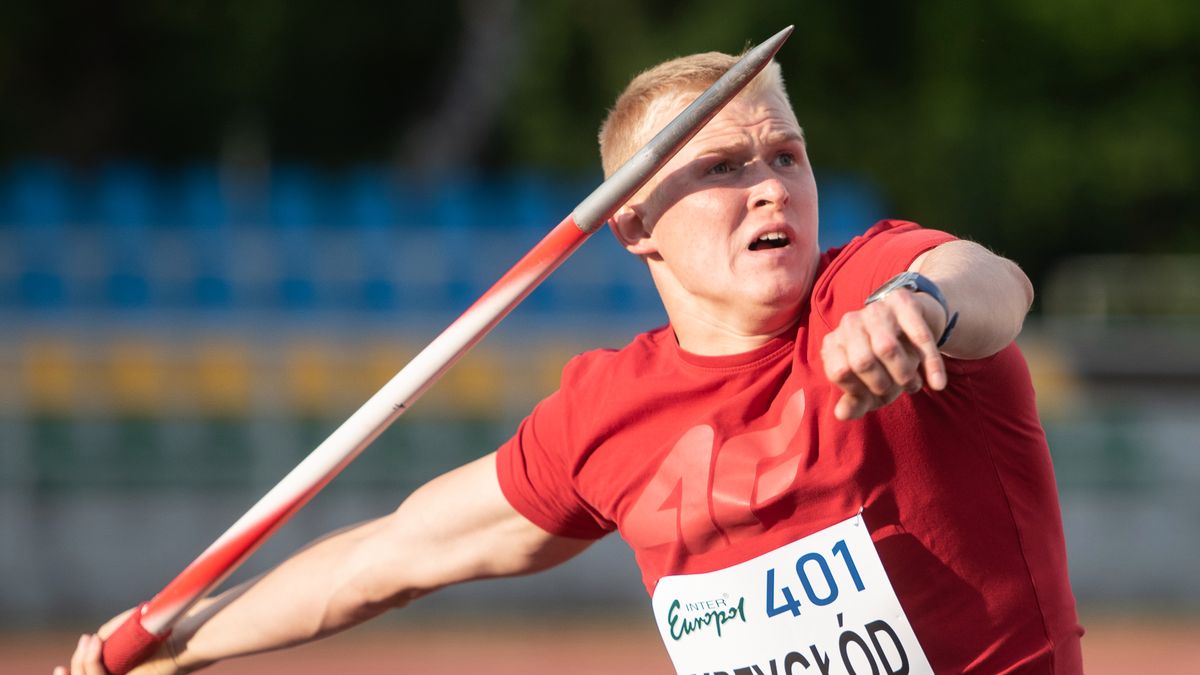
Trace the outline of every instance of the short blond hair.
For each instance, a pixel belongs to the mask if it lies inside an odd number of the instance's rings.
[[[610,176],[650,139],[657,130],[652,127],[660,110],[680,104],[680,98],[697,96],[723,75],[740,57],[717,52],[707,52],[672,59],[646,70],[634,78],[621,94],[601,125],[599,133],[600,152],[605,176]],[[740,95],[755,95],[766,92],[777,92],[790,108],[779,64],[772,61],[746,87]]]

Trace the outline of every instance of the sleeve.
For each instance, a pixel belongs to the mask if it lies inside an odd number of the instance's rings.
[[[564,371],[563,388],[542,401],[520,424],[515,435],[498,449],[496,463],[501,490],[512,506],[526,518],[551,534],[581,539],[598,539],[614,529],[613,525],[597,513],[579,494],[575,487],[575,462],[570,430],[572,426],[571,407],[568,403],[569,364]]]
[[[877,223],[866,232],[835,253],[816,282],[813,293],[813,311],[826,328],[832,330],[839,322],[843,314],[861,308],[867,296],[889,279],[908,268],[917,257],[939,245],[957,239],[952,235],[941,231],[922,228],[914,222],[888,220]]]

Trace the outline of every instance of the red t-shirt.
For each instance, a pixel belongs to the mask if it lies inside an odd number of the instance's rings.
[[[812,295],[795,329],[746,354],[702,357],[680,350],[669,326],[640,335],[620,351],[598,350],[578,356],[564,368],[561,389],[540,403],[498,454],[498,474],[503,492],[517,510],[551,534],[595,539],[616,528],[633,549],[650,593],[663,575],[709,572],[747,561],[861,512],[898,597],[937,672],[1081,672],[1080,629],[1069,583],[1061,519],[1051,462],[1026,363],[1015,345],[975,362],[947,359],[949,387],[905,396],[857,421],[839,422],[832,411],[840,393],[825,378],[820,356],[821,342],[846,312],[859,309],[867,295],[926,251],[954,237],[899,221],[883,221],[844,247],[824,254]]]

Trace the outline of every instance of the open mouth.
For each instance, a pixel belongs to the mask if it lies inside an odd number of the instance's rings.
[[[750,244],[749,249],[753,251],[782,248],[786,246],[790,243],[787,235],[781,232],[773,232],[762,235]]]

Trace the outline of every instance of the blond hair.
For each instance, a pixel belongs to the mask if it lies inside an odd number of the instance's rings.
[[[739,57],[717,52],[707,52],[672,59],[643,72],[633,79],[619,97],[600,127],[599,138],[601,157],[605,177],[610,176],[659,130],[653,127],[661,111],[679,104],[699,94],[718,79],[737,61]],[[786,104],[788,101],[779,64],[772,61],[749,83],[740,95],[756,95],[769,92],[778,92]]]

